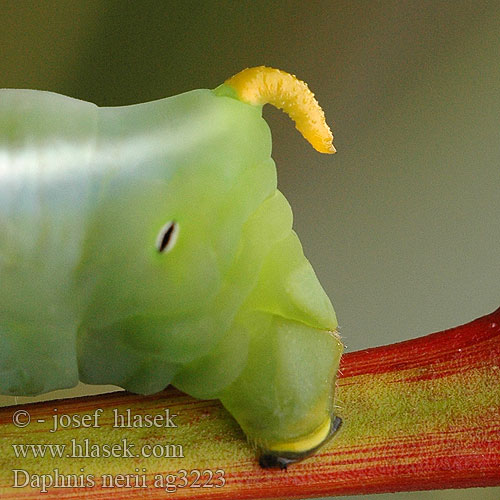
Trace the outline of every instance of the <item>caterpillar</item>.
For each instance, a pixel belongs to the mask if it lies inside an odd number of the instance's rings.
[[[171,384],[196,398],[219,399],[240,425],[249,440],[259,451],[261,466],[285,466],[314,452],[338,427],[341,421],[333,413],[335,379],[342,350],[334,309],[303,252],[300,241],[292,228],[292,209],[277,187],[276,167],[271,157],[271,134],[262,114],[262,106],[268,102],[290,114],[306,139],[320,152],[334,153],[333,138],[322,111],[307,85],[292,75],[276,69],[261,67],[245,69],[215,89],[201,89],[146,103],[117,107],[104,107],[46,91],[1,89],[0,99],[0,394],[33,395],[75,386],[80,381],[90,384],[113,384],[135,393],[152,394]]]

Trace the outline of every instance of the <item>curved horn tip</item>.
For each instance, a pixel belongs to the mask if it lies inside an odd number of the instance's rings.
[[[333,143],[333,135],[326,121],[324,112],[305,82],[299,80],[296,76],[281,70],[264,66],[260,66],[245,69],[228,79],[225,84],[233,88],[240,100],[249,104],[261,106],[268,103],[282,110],[290,116],[295,123],[297,128],[308,142],[318,151],[322,153],[331,154],[336,152]]]

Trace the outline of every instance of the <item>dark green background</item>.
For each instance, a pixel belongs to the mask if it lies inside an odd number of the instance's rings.
[[[296,230],[320,279],[336,307],[348,351],[410,338],[465,322],[499,307],[500,245],[500,2],[480,1],[204,1],[0,1],[0,87],[47,89],[104,105],[122,105],[155,99],[202,87],[212,88],[245,67],[263,64],[293,72],[308,82],[322,105],[335,133],[338,152],[334,157],[318,155],[304,142],[286,117],[273,109],[264,111],[273,132],[273,154],[278,166],[279,184],[294,209]],[[381,497],[419,499],[500,498],[500,488],[477,491],[415,493]]]

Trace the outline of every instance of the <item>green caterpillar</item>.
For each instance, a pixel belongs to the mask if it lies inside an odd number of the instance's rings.
[[[197,398],[218,398],[239,423],[250,441],[260,449],[262,466],[284,465],[310,454],[330,436],[341,422],[332,413],[335,378],[342,350],[335,313],[293,231],[291,207],[277,189],[276,168],[271,156],[270,130],[260,114],[263,103],[270,102],[290,114],[305,137],[321,152],[334,152],[331,134],[321,109],[305,84],[286,72],[262,67],[246,69],[214,90],[198,90],[144,104],[107,108],[48,92],[4,89],[0,93],[0,394],[33,395],[76,385],[79,380],[89,384],[115,384],[138,394],[156,393],[170,384]]]

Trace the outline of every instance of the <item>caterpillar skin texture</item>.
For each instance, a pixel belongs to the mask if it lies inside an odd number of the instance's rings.
[[[291,206],[277,189],[276,168],[271,156],[271,136],[259,106],[246,103],[220,90],[198,90],[144,104],[107,108],[49,92],[3,89],[0,97],[0,394],[33,395],[75,386],[80,381],[90,384],[114,384],[136,393],[151,394],[171,384],[196,398],[218,398],[240,424],[250,441],[269,453],[306,453],[326,437],[332,413],[335,377],[342,349],[334,310],[313,271],[292,228]],[[175,226],[175,241],[161,232],[171,221]]]

